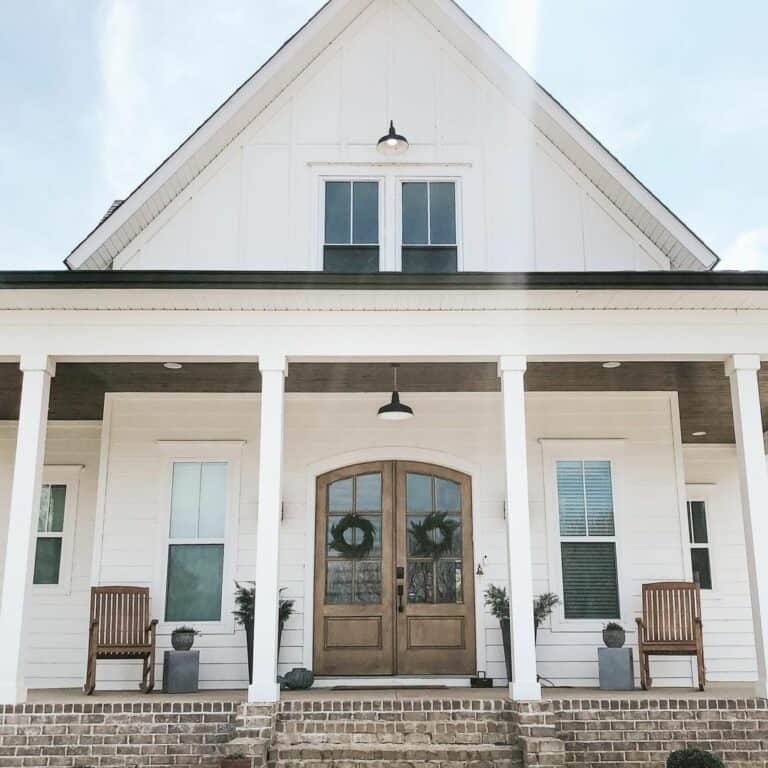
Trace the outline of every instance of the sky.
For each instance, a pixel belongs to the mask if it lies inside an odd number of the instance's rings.
[[[127,194],[322,4],[321,0],[0,0],[0,269],[62,269],[62,259],[102,216],[112,200]],[[459,0],[462,6],[638,177],[720,255],[724,269],[768,269],[768,45],[768,2],[759,0]]]

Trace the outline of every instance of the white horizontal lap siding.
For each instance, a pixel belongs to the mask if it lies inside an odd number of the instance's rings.
[[[544,448],[544,441],[593,441],[621,440],[621,454],[617,460],[620,476],[614,474],[621,621],[628,633],[627,645],[636,647],[635,618],[641,611],[641,585],[646,582],[682,578],[684,574],[682,556],[678,489],[673,438],[672,398],[666,393],[621,393],[553,394],[536,393],[528,395],[527,422],[528,426],[530,493],[534,550],[534,594],[552,590],[550,576],[559,566],[559,562],[550,562],[550,553],[558,552],[559,546],[548,543],[550,535],[557,541],[557,526],[546,506],[542,458],[547,450],[556,458],[558,448]],[[539,630],[537,654],[540,675],[559,685],[595,685],[598,679],[597,648],[603,644],[600,632],[603,622],[591,622],[591,628],[562,620],[562,616]],[[659,685],[691,685],[691,668],[687,659],[652,660],[652,673]],[[584,450],[600,453],[600,448]]]
[[[45,465],[82,465],[79,478],[70,584],[69,589],[48,594],[43,590],[32,588],[30,594],[30,608],[25,642],[26,650],[26,683],[29,688],[58,688],[83,686],[87,646],[91,555],[93,544],[94,517],[99,458],[101,422],[49,422],[46,443]],[[2,542],[0,560],[4,559],[11,481],[15,450],[16,423],[0,423],[0,533]]]
[[[159,619],[157,676],[162,674],[163,651],[170,649],[170,629],[184,622],[166,623],[162,614],[165,564],[168,550],[159,543],[166,539],[170,474],[169,463],[174,458],[184,459],[227,460],[232,442],[244,441],[240,456],[239,497],[236,538],[227,541],[233,560],[233,579],[225,574],[222,593],[222,626],[201,626],[202,635],[195,640],[195,648],[200,651],[200,688],[241,688],[246,686],[247,662],[243,632],[232,621],[234,582],[253,580],[257,507],[259,398],[255,396],[179,395],[109,396],[108,401],[110,420],[107,482],[103,514],[103,543],[98,581],[103,584],[132,584],[150,587],[153,617]],[[106,688],[132,687],[138,678],[138,663],[103,662],[98,665],[98,686]],[[224,453],[220,456],[207,453],[218,443]]]
[[[402,423],[380,422],[374,414],[387,395],[287,395],[285,443],[284,504],[280,544],[280,581],[284,597],[295,600],[295,613],[284,629],[279,671],[311,662],[314,516],[313,501],[315,475],[338,467],[375,459],[415,459],[453,467],[472,475],[475,554],[488,557],[475,584],[478,604],[488,584],[507,585],[504,512],[503,442],[500,427],[501,398],[498,393],[418,394],[403,397],[416,410],[416,418]],[[165,563],[159,545],[167,500],[167,476],[157,440],[196,441],[243,440],[235,579],[251,580],[255,572],[258,460],[259,397],[255,395],[141,395],[112,397],[100,582],[150,585],[156,605],[161,605],[155,576]],[[642,582],[682,577],[684,568],[674,457],[672,400],[668,394],[529,394],[527,400],[528,440],[535,593],[551,589],[541,439],[623,439],[620,527],[626,622],[631,646],[636,644],[633,617],[639,613]],[[28,682],[33,687],[81,685],[85,654],[99,431],[79,428],[74,438],[49,440],[50,459],[83,462],[86,468],[81,485],[72,598],[35,607],[30,623]],[[743,561],[743,545],[736,493],[735,457],[718,454],[695,460],[686,448],[687,478],[722,483],[723,508],[709,510],[720,599],[714,604],[705,597],[705,638],[711,679],[744,680],[754,675],[754,657]],[[559,684],[594,685],[597,681],[596,649],[601,643],[599,630],[579,631],[562,623],[553,629],[549,624],[540,630],[538,641],[539,673]],[[231,629],[206,633],[195,642],[201,653],[201,686],[205,688],[244,688],[247,679],[243,631]],[[479,663],[500,683],[505,674],[499,623],[481,606],[477,630]],[[134,688],[139,676],[136,663],[99,663],[99,685],[104,688]],[[659,685],[690,685],[690,661],[673,658],[653,661],[653,673]],[[0,528],[7,515],[14,430],[0,430],[0,492],[4,493]],[[231,611],[232,584],[224,582],[224,613]],[[158,639],[159,654],[170,646],[165,632]]]
[[[735,445],[687,445],[684,449],[686,480],[691,486],[692,496],[706,496],[713,591],[702,591],[702,604],[705,656],[708,679],[714,681],[753,681],[757,679],[757,672],[746,556]]]

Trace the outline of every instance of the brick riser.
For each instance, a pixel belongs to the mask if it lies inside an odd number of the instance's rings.
[[[522,768],[522,752],[518,743],[517,724],[508,702],[498,699],[464,701],[432,699],[414,699],[362,701],[333,699],[325,701],[285,701],[279,706],[268,764],[272,768],[380,768],[395,765],[405,768]]]

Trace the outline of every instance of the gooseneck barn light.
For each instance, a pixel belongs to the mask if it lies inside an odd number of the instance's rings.
[[[404,420],[413,417],[414,413],[413,409],[409,406],[400,402],[399,395],[397,389],[397,374],[398,364],[393,364],[393,390],[390,402],[378,409],[378,417],[383,420]]]
[[[397,133],[394,126],[393,121],[390,121],[389,131],[377,141],[377,150],[384,155],[395,155],[404,153],[408,149],[409,144],[405,136]]]

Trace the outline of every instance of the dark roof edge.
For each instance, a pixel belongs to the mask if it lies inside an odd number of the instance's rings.
[[[262,290],[500,290],[768,290],[768,272],[705,271],[587,272],[462,272],[450,274],[412,274],[389,272],[369,274],[340,274],[300,271],[170,271],[148,270],[102,271],[76,270],[72,271],[0,271],[0,290],[19,289],[73,289]]]

